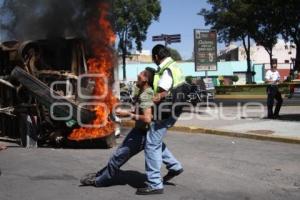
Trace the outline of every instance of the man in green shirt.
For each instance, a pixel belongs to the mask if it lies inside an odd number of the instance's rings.
[[[92,186],[101,187],[107,186],[113,184],[113,180],[119,172],[121,166],[127,162],[130,158],[138,153],[144,149],[146,138],[146,134],[149,128],[149,124],[152,120],[153,92],[152,86],[153,82],[154,70],[155,69],[147,68],[138,75],[137,86],[139,91],[136,97],[136,107],[134,112],[130,112],[125,110],[117,110],[116,114],[121,117],[129,117],[135,121],[135,126],[128,134],[121,145],[117,149],[109,160],[106,166],[97,173],[90,173],[84,176],[80,181],[82,185],[88,185]]]

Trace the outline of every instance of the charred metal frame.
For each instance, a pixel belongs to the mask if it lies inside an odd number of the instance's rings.
[[[56,38],[51,40],[26,41],[22,43],[17,41],[9,41],[0,44],[0,136],[4,136],[18,140],[25,146],[24,135],[19,127],[24,127],[19,123],[23,123],[22,116],[26,115],[31,116],[37,116],[38,129],[43,129],[39,136],[40,145],[45,144],[65,145],[73,147],[95,147],[95,144],[99,144],[103,143],[107,147],[112,147],[115,143],[115,138],[113,133],[109,136],[105,138],[99,138],[82,142],[68,141],[67,136],[74,127],[67,127],[64,122],[52,120],[49,116],[49,106],[53,101],[49,93],[50,89],[49,87],[53,81],[69,81],[76,87],[78,75],[87,73],[86,53],[84,43],[81,39],[75,38]],[[94,113],[84,108],[78,108],[76,104],[79,100],[77,90],[74,90],[71,97],[63,100],[71,104],[75,111],[83,112],[86,118],[82,121],[88,122],[94,118]],[[58,95],[62,95],[66,94],[66,87],[56,86],[55,89]],[[36,90],[41,89],[41,91]]]

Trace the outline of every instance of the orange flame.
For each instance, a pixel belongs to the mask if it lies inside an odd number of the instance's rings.
[[[114,64],[114,54],[112,48],[114,44],[116,38],[111,25],[107,18],[109,8],[108,4],[100,3],[98,9],[100,15],[99,19],[94,19],[90,20],[87,31],[88,35],[95,57],[88,60],[89,74],[100,74],[105,77],[111,80],[112,76],[112,72]],[[82,127],[73,131],[68,138],[71,140],[76,140],[76,141],[88,139],[99,138],[112,134],[115,128],[114,123],[108,119],[108,116],[117,102],[117,100],[113,94],[112,90],[102,78],[95,78],[95,88],[93,94],[99,96],[100,96],[108,89],[106,96],[94,103],[101,103],[106,105],[106,109],[102,106],[95,106],[94,110],[96,114],[96,118],[91,124],[98,126],[104,124],[104,126],[97,128],[86,128]]]

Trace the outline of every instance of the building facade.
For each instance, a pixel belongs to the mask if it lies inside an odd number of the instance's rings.
[[[290,72],[293,68],[294,62],[296,55],[296,51],[295,44],[288,42],[286,43],[283,39],[279,39],[277,43],[273,48],[273,53],[272,59],[277,61],[278,65],[278,70],[283,80],[289,76]],[[254,68],[258,67],[260,66],[264,68],[264,71],[270,69],[270,57],[264,47],[255,44],[250,47],[250,55],[252,64]],[[218,57],[220,62],[227,61],[246,61],[247,57],[246,58],[246,53],[243,47],[239,47],[235,45],[230,44],[225,50],[221,51]]]
[[[207,76],[213,79],[214,85],[219,85],[220,78],[224,79],[225,84],[232,84],[230,81],[233,76],[238,76],[238,81],[234,84],[241,85],[246,83],[247,60],[245,51],[243,47],[239,47],[231,43],[228,47],[219,53],[217,67],[217,71],[208,71]],[[296,55],[296,49],[294,44],[290,43],[286,43],[282,40],[278,40],[278,42],[273,49],[273,58],[278,62],[278,69],[282,79],[285,80],[289,75],[292,68],[293,70],[293,61]],[[256,84],[264,83],[265,72],[270,68],[270,58],[268,52],[261,46],[254,45],[252,45],[250,50],[251,54],[251,70],[253,73],[253,82],[258,83]],[[142,51],[141,53],[137,52],[127,59],[126,69],[127,81],[135,81],[138,73],[148,67],[158,68],[152,61],[150,51]],[[206,75],[204,71],[200,72],[195,71],[195,62],[178,62],[185,76],[202,77],[203,79]],[[122,81],[123,74],[121,62],[119,65],[119,77]]]
[[[227,62],[217,62],[217,71],[208,71],[207,76],[213,79],[214,85],[219,85],[219,81],[220,77],[227,79],[229,79],[234,76],[238,76],[239,78],[238,82],[234,84],[245,84],[246,82],[245,76],[247,69],[247,61],[231,61]],[[140,63],[129,63],[126,65],[126,69],[127,81],[136,81],[137,76],[139,72],[143,71],[147,67],[152,67],[156,69],[158,67],[153,63],[144,63],[138,62]],[[195,71],[195,62],[178,62],[178,64],[182,70],[185,76],[201,77],[203,78],[207,77],[204,71],[198,72]],[[264,79],[263,67],[262,65],[258,65],[253,67],[253,71],[255,71],[255,75],[253,80],[257,83],[263,83]],[[123,76],[122,71],[122,65],[119,65],[119,78],[121,81]]]

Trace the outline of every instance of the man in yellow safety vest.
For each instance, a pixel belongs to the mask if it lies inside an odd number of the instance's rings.
[[[153,85],[154,89],[154,96],[153,100],[157,107],[158,115],[150,125],[146,138],[145,150],[146,170],[148,186],[144,188],[138,188],[136,194],[140,195],[157,194],[163,194],[163,182],[166,182],[183,172],[183,169],[181,164],[172,154],[165,145],[162,140],[166,133],[168,128],[174,125],[178,117],[174,116],[173,117],[171,111],[167,117],[160,118],[160,106],[166,98],[170,92],[172,90],[185,82],[185,80],[182,72],[175,61],[171,58],[169,50],[164,46],[159,44],[153,47],[152,52],[152,60],[158,65],[158,69],[154,77]],[[168,172],[164,177],[162,183],[160,170],[163,159],[165,163],[166,158],[168,161],[168,165],[166,165]]]

